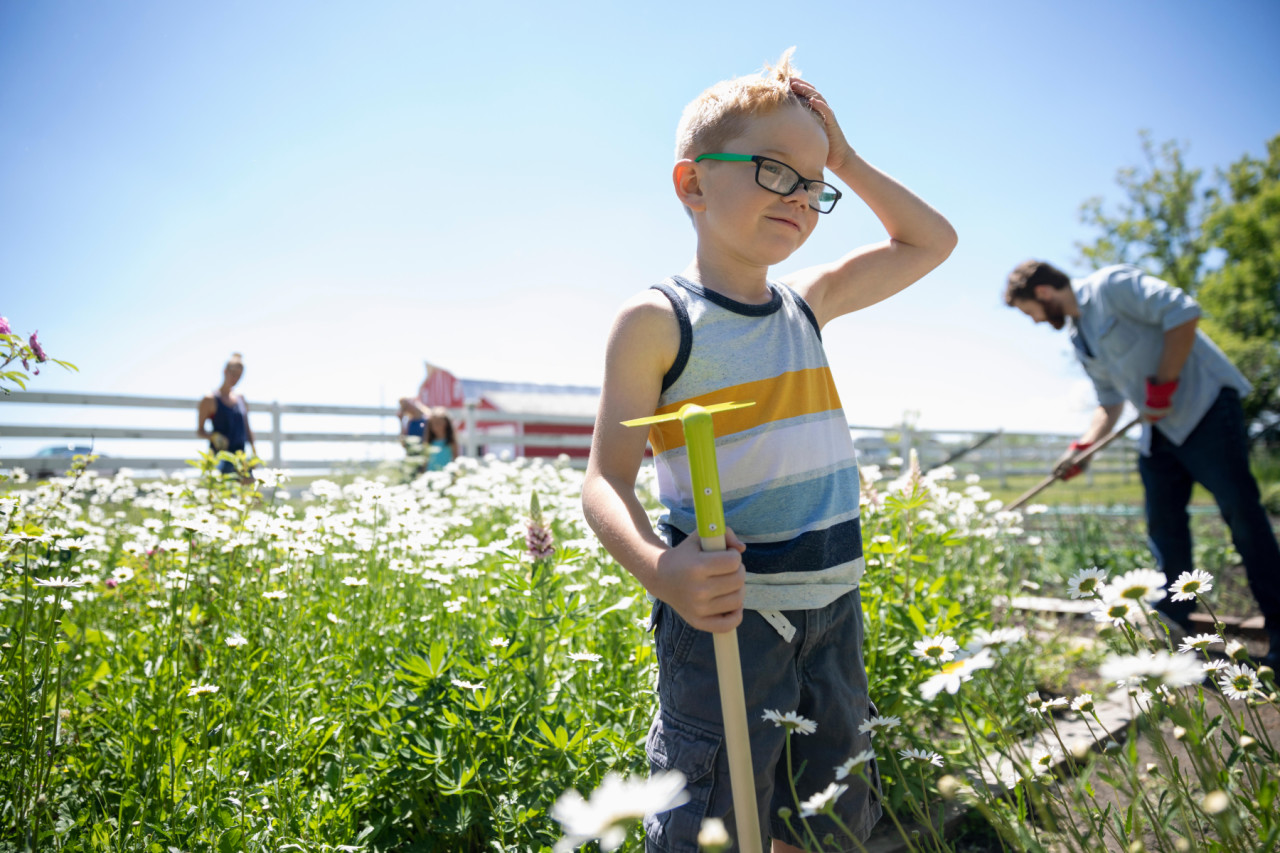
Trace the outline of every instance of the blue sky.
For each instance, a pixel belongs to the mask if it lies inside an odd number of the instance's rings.
[[[1116,198],[1115,172],[1140,160],[1139,129],[1186,144],[1190,162],[1209,171],[1263,147],[1280,128],[1280,7],[1272,2],[884,3],[776,4],[754,3],[306,3],[11,2],[0,9],[0,310],[23,334],[37,328],[51,353],[79,364],[77,375],[48,369],[34,388],[198,397],[215,385],[228,352],[243,351],[247,368],[242,388],[250,399],[375,405],[415,390],[427,358],[466,377],[599,384],[606,329],[622,300],[689,262],[694,236],[668,185],[675,128],[682,106],[715,80],[750,72],[796,44],[796,62],[827,97],[857,150],[946,213],[960,232],[960,245],[947,264],[896,298],[828,326],[827,349],[851,422],[889,425],[913,409],[931,427],[1076,430],[1086,422],[1092,399],[1064,339],[1002,306],[1000,284],[1013,264],[1036,255],[1076,269],[1080,203],[1093,194]],[[884,235],[869,212],[851,197],[778,272],[823,262]],[[28,419],[8,404],[0,423]],[[10,439],[0,454],[30,446]]]

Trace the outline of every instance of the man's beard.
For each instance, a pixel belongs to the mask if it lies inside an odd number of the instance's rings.
[[[1044,313],[1046,321],[1056,330],[1060,330],[1064,328],[1065,324],[1065,315],[1060,306],[1053,302],[1048,302],[1037,299]]]

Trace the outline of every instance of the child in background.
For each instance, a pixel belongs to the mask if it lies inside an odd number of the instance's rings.
[[[798,851],[777,811],[784,805],[798,812],[787,778],[784,729],[765,719],[764,711],[795,712],[817,724],[813,733],[794,737],[792,761],[801,800],[827,788],[838,766],[872,746],[858,727],[874,714],[861,655],[863,628],[858,585],[863,571],[856,454],[823,350],[821,332],[831,320],[883,300],[919,279],[947,258],[956,243],[955,231],[940,213],[854,153],[823,96],[791,66],[789,50],[774,69],[714,85],[686,108],[678,129],[673,186],[696,231],[695,257],[685,270],[633,298],[622,307],[610,334],[601,400],[583,494],[585,516],[610,552],[650,592],[659,663],[659,707],[646,744],[653,771],[680,769],[689,781],[690,803],[645,820],[649,850],[694,853],[702,819],[715,816],[734,826],[711,634],[738,628],[762,833],[776,851]],[[644,431],[620,426],[624,420],[675,411],[688,402],[706,404],[753,399],[755,406],[714,416],[730,550],[702,553],[696,531],[687,460],[678,421],[650,430],[664,514],[655,533],[633,488],[647,441]],[[768,269],[796,252],[842,195],[824,179],[825,166],[877,215],[890,239],[772,281]],[[834,806],[841,821],[864,839],[880,815],[874,760],[865,766],[870,785],[854,776]],[[859,849],[829,817],[809,819],[817,839],[834,833],[839,851]]]
[[[432,407],[427,421],[425,439],[427,447],[427,471],[441,471],[447,464],[458,457],[458,445],[453,424],[448,412],[444,407]]]

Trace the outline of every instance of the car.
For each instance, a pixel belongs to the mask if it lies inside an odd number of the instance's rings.
[[[42,448],[34,454],[33,458],[41,460],[35,467],[32,473],[36,479],[46,479],[50,477],[64,475],[71,464],[73,457],[80,455],[90,455],[96,452],[89,446],[68,444]],[[97,452],[98,459],[91,468],[100,473],[113,473],[104,470],[102,462],[109,457],[105,454]]]

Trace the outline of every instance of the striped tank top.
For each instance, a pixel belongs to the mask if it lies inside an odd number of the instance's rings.
[[[740,303],[678,276],[654,286],[671,301],[681,329],[681,341],[676,360],[664,378],[657,414],[675,412],[688,402],[704,406],[731,401],[755,401],[755,406],[714,414],[718,467],[727,524],[747,546],[743,559],[747,574],[745,607],[755,610],[818,609],[857,587],[864,570],[859,514],[859,479],[852,439],[829,369],[816,319],[808,305],[786,285],[770,283],[771,301],[757,305]],[[650,431],[661,501],[666,510],[659,522],[659,533],[673,546],[697,531],[688,460],[679,420],[651,426]]]

